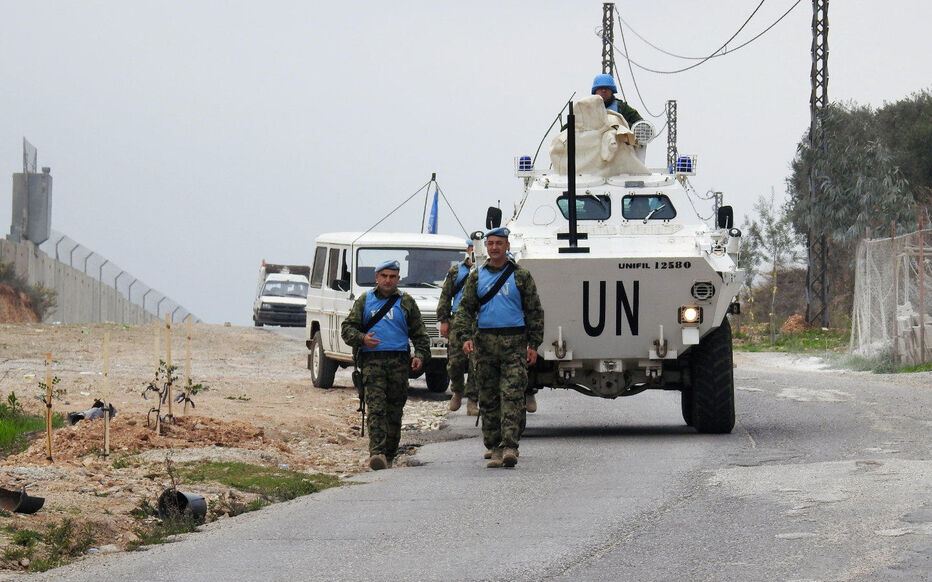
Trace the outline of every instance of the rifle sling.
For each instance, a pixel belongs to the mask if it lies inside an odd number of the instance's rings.
[[[515,268],[513,263],[509,262],[505,267],[496,282],[484,296],[478,298],[480,306],[484,305],[494,297],[512,274]]]
[[[367,323],[362,326],[361,330],[363,334],[367,334],[393,307],[399,297],[398,295],[393,295]]]

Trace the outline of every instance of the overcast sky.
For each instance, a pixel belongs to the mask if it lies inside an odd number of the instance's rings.
[[[601,1],[346,2],[95,1],[65,2],[0,0],[0,166],[8,175],[22,170],[22,137],[38,147],[39,165],[51,167],[55,185],[52,227],[91,248],[209,322],[249,325],[259,261],[309,264],[315,237],[322,232],[367,229],[436,174],[441,187],[468,230],[481,229],[486,207],[500,200],[507,216],[522,190],[512,171],[513,156],[532,152],[570,94],[588,95],[593,76],[601,72]],[[646,117],[662,113],[666,99],[678,100],[678,151],[699,155],[698,175],[691,180],[698,193],[721,190],[741,221],[760,194],[784,195],[784,180],[797,143],[809,124],[811,2],[803,1],[768,33],[746,47],[680,74],[653,74],[634,68],[642,105],[622,56],[616,55],[626,97]],[[928,28],[932,7],[922,1],[834,0],[829,8],[829,98],[879,106],[932,86]],[[703,56],[720,47],[758,6],[755,0],[616,2],[624,21],[651,43],[678,55]],[[645,44],[625,28],[630,58],[649,68],[672,71],[697,62],[670,58]],[[735,47],[776,21],[796,0],[768,0],[730,46]],[[419,231],[424,198],[409,203],[381,228]],[[648,151],[648,166],[665,165],[665,134]],[[462,234],[448,210],[440,210],[440,232]],[[0,231],[8,232],[11,208],[9,197],[0,197]]]

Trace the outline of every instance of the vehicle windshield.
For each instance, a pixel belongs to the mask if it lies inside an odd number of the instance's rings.
[[[279,281],[270,281],[265,283],[263,288],[262,295],[266,296],[295,297],[306,298],[308,291],[308,284],[301,282]]]
[[[610,197],[606,195],[577,195],[575,200],[577,220],[607,220],[611,215],[611,204]],[[557,204],[562,213],[565,218],[569,219],[569,200],[567,195],[563,195],[557,198]]]
[[[356,270],[356,283],[360,286],[375,286],[375,267],[385,261],[398,260],[400,267],[400,275],[399,287],[440,288],[450,267],[465,258],[465,251],[449,249],[419,248],[362,248],[357,251]]]
[[[676,217],[676,211],[668,197],[662,194],[656,194],[652,195],[631,195],[623,197],[622,206],[622,214],[625,219],[630,220],[668,220]]]

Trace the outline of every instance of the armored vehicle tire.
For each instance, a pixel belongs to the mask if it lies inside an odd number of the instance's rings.
[[[446,369],[446,360],[429,363],[425,373],[427,386],[429,391],[435,393],[442,393],[447,390],[449,383],[449,378]]]
[[[690,353],[690,372],[692,383],[690,395],[683,391],[684,419],[701,433],[729,433],[733,429],[735,421],[732,340],[730,324],[726,317],[720,326],[700,340],[699,344],[693,347]],[[688,418],[685,409],[687,403],[691,404],[691,410]]]
[[[338,367],[338,362],[327,357],[324,353],[320,333],[315,331],[312,341],[312,345],[310,351],[310,368],[312,375],[312,382],[315,387],[328,389],[332,387],[336,371]]]
[[[254,320],[254,326],[257,327],[262,327],[263,325],[263,323],[255,319]]]
[[[692,388],[683,388],[681,391],[681,410],[683,418],[687,426],[693,426],[692,418],[693,400]]]

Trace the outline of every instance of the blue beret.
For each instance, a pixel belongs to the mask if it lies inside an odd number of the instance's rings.
[[[376,266],[375,271],[377,273],[383,270],[389,270],[400,271],[400,263],[396,260],[386,260]]]
[[[474,241],[471,239],[466,239],[467,245],[469,247],[473,247],[474,245]]]
[[[493,236],[508,238],[510,234],[510,230],[505,227],[501,227],[490,230],[485,234],[486,238]]]

